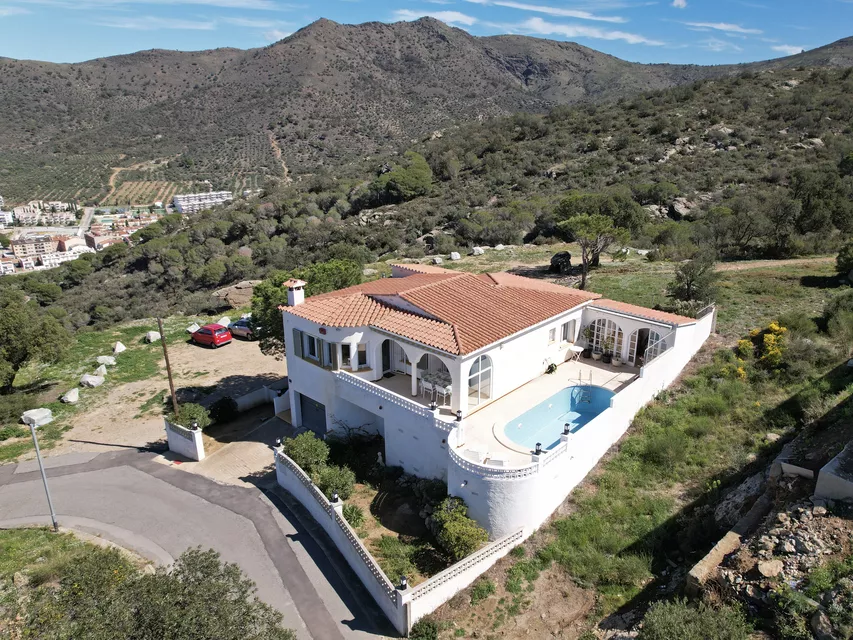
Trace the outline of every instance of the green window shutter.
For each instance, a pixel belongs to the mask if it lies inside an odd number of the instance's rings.
[[[294,349],[294,353],[297,357],[302,358],[303,356],[303,346],[302,333],[300,330],[293,328]]]

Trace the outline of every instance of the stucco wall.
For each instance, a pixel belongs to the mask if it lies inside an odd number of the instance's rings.
[[[166,431],[169,450],[182,456],[188,459],[200,461],[205,458],[201,429],[191,430],[172,423],[164,419],[164,426]]]

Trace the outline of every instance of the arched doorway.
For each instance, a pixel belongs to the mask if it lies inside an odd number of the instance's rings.
[[[396,373],[411,374],[411,363],[406,353],[400,344],[391,339],[385,339],[381,346],[381,365],[383,374]]]
[[[628,362],[636,366],[641,366],[645,363],[656,357],[666,350],[666,344],[660,335],[655,331],[647,328],[643,328],[633,332],[629,339],[629,347]]]
[[[612,353],[622,355],[623,343],[623,331],[614,321],[607,319],[601,318],[596,320],[592,323],[593,331],[592,347],[595,351],[602,352],[606,351],[605,345],[609,342],[612,342]]]
[[[492,364],[491,360],[488,356],[482,355],[473,362],[469,373],[468,388],[469,407],[475,407],[489,400],[492,396]]]

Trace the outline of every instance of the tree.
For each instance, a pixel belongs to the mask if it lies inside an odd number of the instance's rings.
[[[371,186],[371,191],[379,200],[381,204],[403,202],[428,194],[432,186],[433,175],[428,163],[421,154],[408,150],[404,155],[404,164],[394,166],[392,170],[377,177]]]
[[[259,346],[264,354],[280,356],[284,354],[283,319],[279,307],[287,305],[287,289],[282,285],[287,279],[296,278],[306,282],[306,296],[315,295],[359,284],[362,278],[362,268],[358,263],[346,260],[334,260],[287,272],[275,271],[254,288],[252,300],[252,320],[253,330],[259,341]]]
[[[836,267],[838,272],[845,275],[853,274],[853,241],[848,241],[841,249],[836,259]]]
[[[853,176],[853,152],[846,155],[839,163],[839,171],[842,176]]]
[[[11,392],[17,372],[27,363],[33,360],[40,360],[46,362],[56,362],[63,354],[72,338],[65,329],[52,315],[41,312],[37,305],[26,301],[22,293],[15,290],[5,290],[0,293],[0,393],[7,394]]]
[[[580,288],[585,290],[590,264],[593,257],[605,251],[613,244],[623,244],[627,242],[629,235],[627,229],[614,227],[612,219],[602,215],[588,215],[583,214],[574,216],[559,224],[558,228],[570,235],[572,239],[580,245],[582,252],[582,277]]]
[[[293,632],[281,626],[282,614],[257,598],[255,584],[244,576],[237,564],[223,563],[216,551],[196,549],[185,551],[170,569],[160,567],[154,574],[143,574],[116,550],[97,549],[74,557],[64,569],[59,588],[41,587],[35,591],[27,606],[25,623],[26,637],[51,638],[55,640],[102,640],[108,638],[165,638],[176,640],[295,640]]]
[[[712,302],[716,294],[716,283],[718,276],[714,268],[715,264],[713,259],[709,256],[700,256],[679,266],[672,281],[667,285],[667,295],[675,300],[687,302],[695,301],[704,302]]]

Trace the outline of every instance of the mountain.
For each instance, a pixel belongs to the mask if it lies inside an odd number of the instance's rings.
[[[747,71],[800,66],[848,66],[853,64],[853,38],[795,56],[756,64],[711,66],[630,63],[576,44],[521,36],[476,37],[428,17],[412,22],[342,25],[323,19],[266,48],[249,50],[223,49],[190,53],[155,50],[73,64],[58,64],[0,59],[0,151],[16,154],[12,166],[0,163],[0,193],[16,198],[46,182],[37,173],[46,163],[55,170],[65,163],[92,164],[82,174],[102,173],[107,163],[126,167],[157,158],[164,162],[150,175],[136,171],[125,179],[208,180],[227,185],[244,174],[280,175],[279,148],[286,166],[297,170],[394,149],[451,124],[519,112],[544,112],[557,105],[587,100],[604,100]]]

